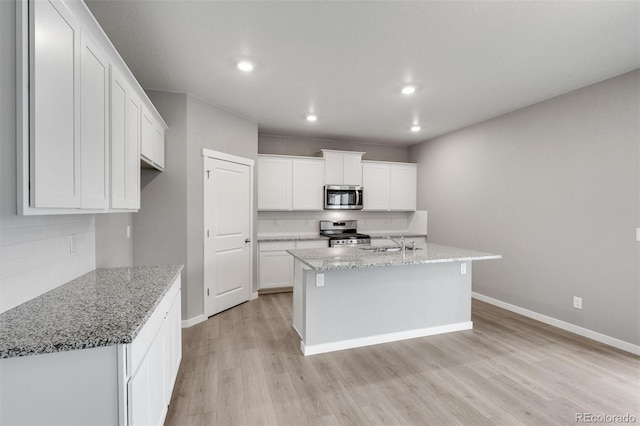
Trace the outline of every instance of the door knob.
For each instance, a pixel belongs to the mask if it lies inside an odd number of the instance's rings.
[[[245,241],[245,243],[250,243],[251,241],[251,239],[250,238],[246,238]]]

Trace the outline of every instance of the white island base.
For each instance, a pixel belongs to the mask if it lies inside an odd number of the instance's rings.
[[[472,329],[471,312],[471,261],[401,265],[382,267],[315,271],[296,258],[295,264],[294,305],[294,327],[301,338],[301,349],[304,355],[310,355],[456,331]]]

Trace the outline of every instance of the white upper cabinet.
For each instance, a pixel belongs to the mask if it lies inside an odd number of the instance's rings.
[[[294,157],[270,155],[260,155],[258,159],[258,210],[286,211],[297,210],[305,210],[310,211],[323,210],[324,160],[310,157]]]
[[[331,185],[362,185],[362,168],[361,163],[364,152],[341,151],[322,149],[319,154],[325,159],[325,177],[324,184]]]
[[[290,158],[285,158],[265,156],[259,156],[257,163],[258,204],[258,210],[274,210],[279,211],[292,209],[292,163]]]
[[[417,165],[413,164],[395,164],[390,166],[390,210],[412,211],[416,211],[417,183]]]
[[[146,166],[160,170],[164,170],[165,155],[164,154],[164,127],[157,121],[152,113],[145,107],[142,108],[142,125],[141,158]]]
[[[66,208],[79,208],[81,204],[80,169],[79,112],[80,98],[79,82],[80,64],[78,60],[80,49],[80,35],[79,26],[74,17],[63,3],[55,1],[36,1],[31,4],[30,27],[37,26],[38,31],[30,31],[28,39],[31,43],[28,50],[31,66],[28,70],[32,86],[38,89],[28,92],[30,136],[30,160],[29,167],[31,184],[31,192],[26,194],[34,207]]]
[[[363,210],[382,210],[386,211],[390,210],[390,172],[388,164],[372,163],[367,162],[362,166],[363,174]]]
[[[91,213],[133,210],[139,209],[139,190],[140,146],[142,135],[149,137],[151,148],[148,159],[152,167],[162,170],[164,166],[164,133],[166,125],[95,20],[84,2],[67,0],[28,0],[17,2],[17,92],[18,104],[17,151],[22,158],[17,164],[18,213],[23,215]],[[143,107],[152,127],[143,133]]]
[[[391,211],[416,211],[417,184],[417,165],[405,163],[393,163],[369,161],[365,161],[362,165],[363,175],[363,186],[364,210]]]
[[[81,30],[80,75],[80,131],[81,153],[81,208],[88,209],[108,209],[109,193],[109,142],[108,137],[109,65],[104,54],[89,38],[85,32]]]
[[[110,134],[111,144],[110,158],[111,162],[110,174],[111,178],[111,208],[135,210],[139,209],[139,185],[140,165],[139,167],[141,103],[135,92],[129,86],[123,75],[116,70],[111,68],[111,130]]]
[[[312,211],[323,210],[324,206],[324,179],[325,167],[324,160],[312,158],[304,159],[292,159],[292,210],[310,210]]]

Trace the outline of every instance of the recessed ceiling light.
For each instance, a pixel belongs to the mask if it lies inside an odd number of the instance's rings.
[[[241,61],[237,63],[237,68],[242,71],[247,72],[249,72],[253,70],[254,68],[254,64],[248,61]]]
[[[419,132],[421,130],[421,126],[419,125],[414,125],[411,127],[411,131],[414,132]]]
[[[401,89],[401,93],[405,95],[413,94],[416,90],[416,87],[412,85],[406,85],[408,86],[405,86]]]
[[[317,121],[317,116],[314,114],[309,114],[308,116],[307,114],[306,120],[310,122],[314,122]]]

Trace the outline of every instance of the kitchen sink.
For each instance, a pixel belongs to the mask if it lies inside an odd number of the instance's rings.
[[[402,247],[398,246],[379,246],[377,247],[363,247],[359,249],[372,252],[398,252],[402,250]],[[417,250],[421,250],[421,248],[417,247],[413,248],[413,247],[406,246],[405,249],[407,251]]]

